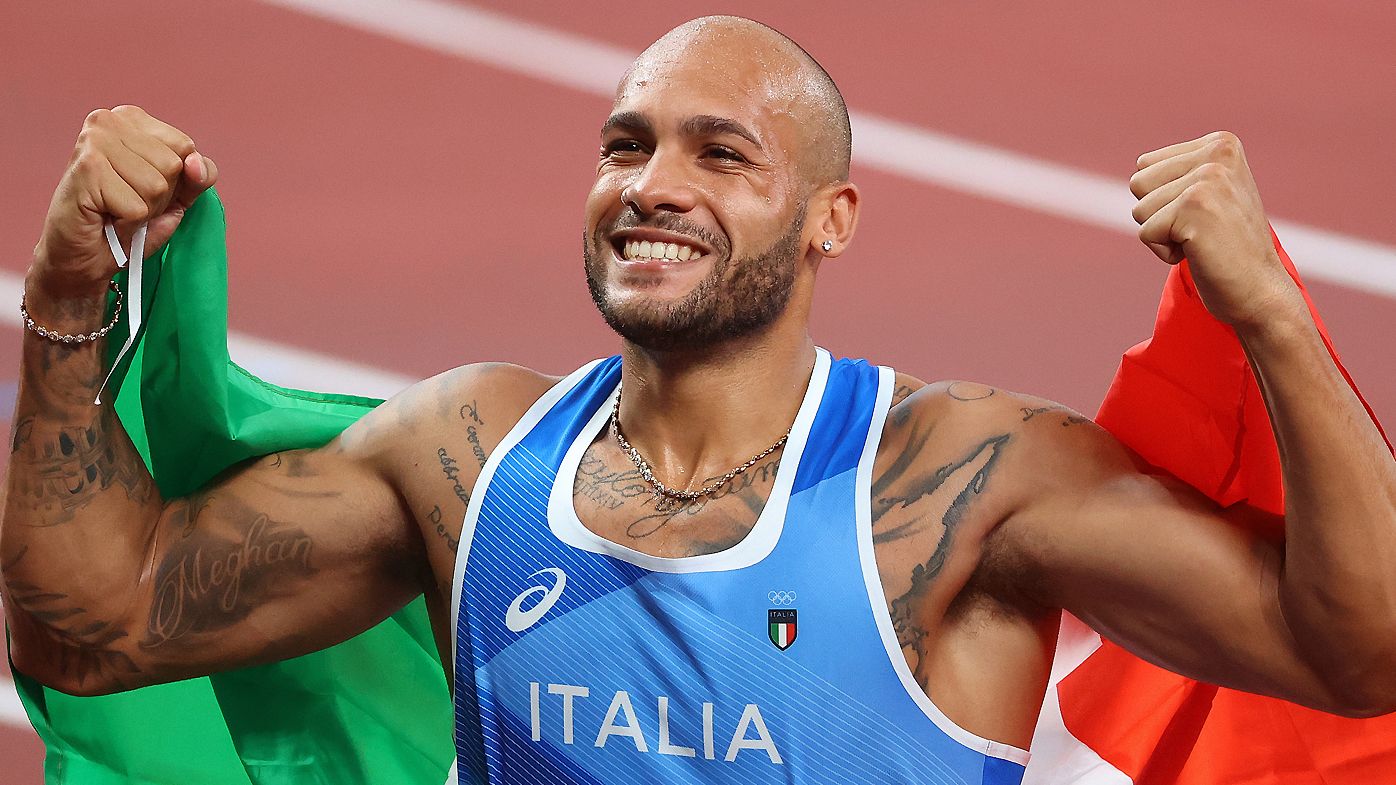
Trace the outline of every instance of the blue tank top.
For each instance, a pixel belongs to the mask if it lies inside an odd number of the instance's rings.
[[[717,553],[681,558],[654,557],[602,538],[581,525],[573,504],[574,483],[583,454],[608,421],[620,379],[620,358],[593,361],[557,384],[530,409],[489,458],[478,481],[464,523],[453,582],[453,618],[457,761],[452,776],[460,783],[618,784],[625,783],[934,783],[938,785],[1019,785],[1028,753],[975,736],[948,721],[914,680],[896,640],[873,555],[870,496],[873,461],[892,395],[893,372],[861,361],[833,360],[821,348],[766,504],[751,532],[736,545]]]

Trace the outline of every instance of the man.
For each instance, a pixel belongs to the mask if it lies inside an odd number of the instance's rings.
[[[24,362],[0,551],[16,667],[63,691],[92,695],[298,655],[352,636],[425,591],[445,661],[454,663],[459,774],[462,781],[1016,782],[1047,681],[1060,610],[1066,608],[1143,657],[1191,676],[1356,717],[1396,710],[1396,579],[1385,567],[1396,554],[1396,464],[1324,348],[1299,293],[1275,256],[1258,195],[1235,137],[1220,133],[1143,155],[1133,181],[1141,239],[1169,264],[1187,257],[1203,300],[1242,339],[1261,382],[1284,459],[1288,511],[1284,540],[1244,534],[1225,512],[1144,465],[1083,417],[1049,402],[964,381],[933,384],[826,356],[805,330],[818,265],[847,249],[858,223],[859,191],[848,180],[849,130],[842,100],[829,77],[793,42],[755,22],[719,16],[684,24],[648,48],[622,80],[606,124],[583,237],[588,284],[603,315],[622,337],[621,358],[588,365],[562,381],[509,365],[466,366],[411,388],[321,449],[273,454],[225,475],[191,498],[162,500],[108,407],[90,405],[104,373],[96,339],[113,264],[102,229],[110,216],[126,236],[148,221],[148,247],[158,247],[218,172],[185,135],[130,106],[91,114],[52,205],[27,283]],[[54,341],[37,327],[85,340]]]

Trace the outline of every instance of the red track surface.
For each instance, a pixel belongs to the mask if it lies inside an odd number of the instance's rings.
[[[578,250],[581,207],[607,102],[575,91],[245,0],[215,4],[116,0],[102,3],[31,3],[0,24],[0,172],[0,269],[22,272],[82,117],[92,108],[134,102],[189,132],[220,165],[231,224],[233,329],[408,374],[426,375],[469,360],[505,359],[559,372],[614,349],[613,340],[585,297]],[[1396,76],[1396,8],[1380,4],[1276,2],[1265,5],[1191,1],[1159,8],[1102,1],[1082,4],[871,6],[848,19],[846,3],[750,3],[743,12],[786,30],[826,64],[854,108],[1121,179],[1143,151],[1222,127],[1241,134],[1273,215],[1396,245],[1391,173],[1396,171],[1396,104],[1385,99]],[[860,168],[867,206],[854,251],[824,270],[813,334],[837,353],[867,356],[928,378],[969,377],[1045,395],[1093,411],[1122,350],[1148,331],[1164,269],[1131,238]],[[1386,361],[1396,316],[1392,300],[1314,282],[1310,287],[1349,366],[1378,413],[1396,418],[1396,364]],[[700,10],[692,6],[490,2],[499,11],[637,51],[665,29]],[[37,784],[40,752],[29,734],[0,726],[0,783]],[[5,327],[0,347],[0,379],[14,379],[18,333]]]

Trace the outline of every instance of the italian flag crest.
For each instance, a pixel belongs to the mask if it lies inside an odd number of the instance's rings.
[[[774,645],[781,650],[786,650],[795,641],[797,633],[797,611],[793,609],[769,609],[768,614],[768,622],[769,638]]]

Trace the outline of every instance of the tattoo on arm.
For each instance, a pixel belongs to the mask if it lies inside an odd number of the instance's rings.
[[[234,499],[218,499],[221,514],[231,527],[231,532],[213,532],[210,527],[190,527],[187,513],[178,539],[168,548],[154,574],[154,593],[143,648],[155,648],[192,634],[221,631],[242,620],[267,601],[291,591],[315,572],[311,559],[315,545],[304,530],[290,523],[276,521]],[[205,508],[212,500],[199,500]]]
[[[956,381],[948,386],[947,393],[951,398],[961,401],[972,401],[985,399],[994,395],[997,390],[988,386],[972,382]]]
[[[480,468],[484,467],[488,459],[488,455],[482,446],[479,434],[475,426],[471,425],[467,427],[467,439],[471,446],[472,451],[478,463]]]
[[[1061,406],[1051,405],[1047,406],[1034,408],[1024,407],[1020,408],[1023,414],[1022,421],[1026,422],[1041,414],[1053,411],[1063,412],[1064,418],[1059,424],[1063,427],[1068,427],[1090,421],[1088,419],[1075,414]]]
[[[437,454],[443,475],[453,484],[453,491],[463,504],[468,507],[470,500],[470,496],[460,480],[460,468],[458,462],[448,454],[445,448],[440,447]]]
[[[151,502],[155,489],[147,470],[129,443],[121,444],[109,433],[115,416],[108,407],[87,425],[63,426],[43,440],[34,438],[35,417],[26,417],[16,423],[12,443],[11,495],[28,504],[39,514],[21,519],[15,523],[39,528],[59,525],[71,521],[79,510],[87,506],[99,495],[115,486],[122,488],[128,500],[141,504]]]
[[[12,569],[22,562],[28,552],[29,546],[26,544],[21,546],[17,553],[7,558],[0,558],[0,574]]]
[[[485,424],[479,415],[477,401],[473,400],[469,403],[465,404],[460,407],[459,412],[461,419],[473,421],[476,425],[483,425]]]
[[[66,677],[71,676],[81,688],[91,681],[110,683],[119,688],[131,686],[142,671],[118,644],[129,635],[109,621],[96,618],[85,608],[76,605],[67,594],[42,590],[30,583],[12,579],[8,582],[9,600],[12,604],[8,620],[15,634],[49,642],[45,648],[55,671]]]
[[[891,401],[891,406],[895,406],[903,401],[913,393],[916,392],[914,388],[908,385],[900,384],[895,388]]]
[[[945,566],[959,525],[977,496],[983,492],[1004,447],[1010,440],[1009,434],[1002,434],[982,441],[960,458],[940,467],[928,477],[909,483],[909,489],[899,495],[885,495],[889,484],[900,482],[905,473],[905,466],[897,467],[899,474],[888,472],[874,484],[874,544],[880,544],[904,538],[924,530],[934,516],[934,510],[927,510],[925,514],[911,516],[904,522],[890,528],[878,530],[879,519],[889,511],[906,509],[939,495],[955,493],[939,516],[941,535],[929,559],[913,568],[910,590],[891,603],[892,618],[901,647],[913,649],[920,657],[925,634],[917,620],[917,611]]]
[[[884,515],[893,509],[905,509],[936,493],[952,478],[962,475],[962,469],[982,463],[946,511],[941,521],[958,523],[972,495],[980,492],[1003,447],[1011,439],[1007,433],[985,440],[959,459],[939,467],[930,476],[903,483],[899,482],[906,472],[906,464],[914,461],[914,451],[899,457],[897,462],[874,483],[873,494],[876,503],[873,510],[874,529]],[[925,521],[918,515],[899,525],[875,532],[874,540],[878,545],[913,534],[923,528]],[[906,488],[901,495],[884,495],[894,483]]]
[[[444,515],[439,505],[434,505],[432,510],[427,514],[427,518],[438,538],[442,540],[448,547],[452,553],[458,552],[459,540],[452,536],[444,521]]]

